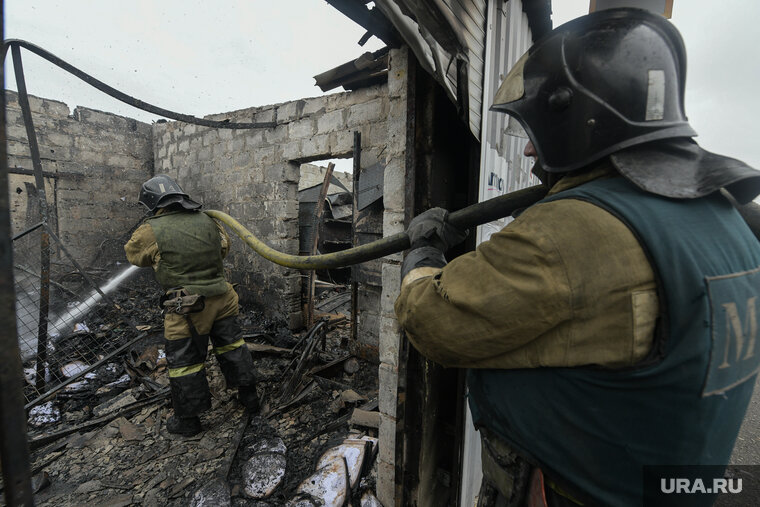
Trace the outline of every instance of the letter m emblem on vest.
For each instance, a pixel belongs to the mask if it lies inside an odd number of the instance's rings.
[[[702,396],[722,393],[744,382],[754,376],[760,369],[760,353],[758,341],[758,314],[760,302],[760,268],[752,271],[723,276],[706,278],[707,287],[710,304],[712,342],[710,361]]]

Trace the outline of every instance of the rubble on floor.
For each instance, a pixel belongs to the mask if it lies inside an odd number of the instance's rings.
[[[204,431],[191,439],[168,434],[165,423],[171,412],[165,356],[162,343],[160,315],[146,307],[153,301],[147,301],[141,325],[150,326],[152,333],[125,352],[69,385],[48,402],[37,406],[29,414],[29,435],[37,506],[80,505],[188,505],[201,506],[336,505],[379,505],[374,495],[377,447],[377,366],[350,355],[344,347],[349,335],[348,321],[332,303],[330,313],[310,329],[297,334],[252,312],[241,313],[240,322],[255,365],[262,408],[258,414],[249,415],[236,399],[236,389],[228,389],[212,353],[206,363],[213,407],[200,416]],[[331,300],[343,303],[344,296],[337,295]],[[75,372],[78,367],[74,362],[66,370]],[[135,306],[140,298],[132,298],[128,303]]]

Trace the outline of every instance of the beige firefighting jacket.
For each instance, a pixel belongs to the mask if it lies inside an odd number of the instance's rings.
[[[410,341],[425,356],[445,366],[483,368],[519,368],[597,365],[620,367],[633,364],[645,357],[652,345],[658,306],[654,273],[641,247],[628,227],[608,212],[590,203],[568,199],[533,205],[506,227],[471,252],[455,259],[442,269],[420,268],[411,271],[403,280],[401,292],[395,304],[396,314]],[[595,179],[618,175],[610,166],[603,165],[581,175],[564,177],[551,189],[550,195]]]

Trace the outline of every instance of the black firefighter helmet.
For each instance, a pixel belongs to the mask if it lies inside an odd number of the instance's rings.
[[[665,18],[641,9],[620,8],[599,11],[573,20],[558,27],[535,43],[513,67],[496,93],[491,110],[508,113],[520,122],[534,145],[542,168],[549,173],[563,173],[579,169],[608,156],[620,173],[646,191],[675,198],[701,197],[725,186],[741,202],[747,202],[760,193],[760,173],[740,161],[706,152],[690,138],[697,135],[688,122],[684,106],[686,67],[686,52],[680,32]]]
[[[150,211],[154,211],[158,208],[163,208],[173,204],[177,203],[187,210],[193,210],[201,208],[201,204],[190,199],[188,194],[184,193],[179,185],[170,177],[163,174],[159,174],[143,183],[140,192],[138,202],[146,206]]]

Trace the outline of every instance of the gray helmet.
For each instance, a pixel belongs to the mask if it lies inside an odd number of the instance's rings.
[[[507,113],[519,121],[534,144],[542,168],[548,173],[562,173],[579,169],[607,156],[622,175],[646,191],[674,198],[690,198],[703,196],[725,186],[741,202],[746,202],[760,193],[760,173],[739,161],[707,152],[689,138],[696,136],[685,115],[684,96],[686,69],[686,54],[683,41],[677,29],[663,17],[641,9],[618,8],[599,11],[573,20],[558,27],[534,44],[513,67],[497,92],[491,110]]]
[[[145,205],[151,212],[158,208],[163,208],[176,203],[180,204],[184,208],[190,210],[200,209],[201,204],[196,202],[189,198],[188,194],[184,193],[179,185],[170,177],[163,174],[159,174],[143,183],[140,192],[138,202]]]

